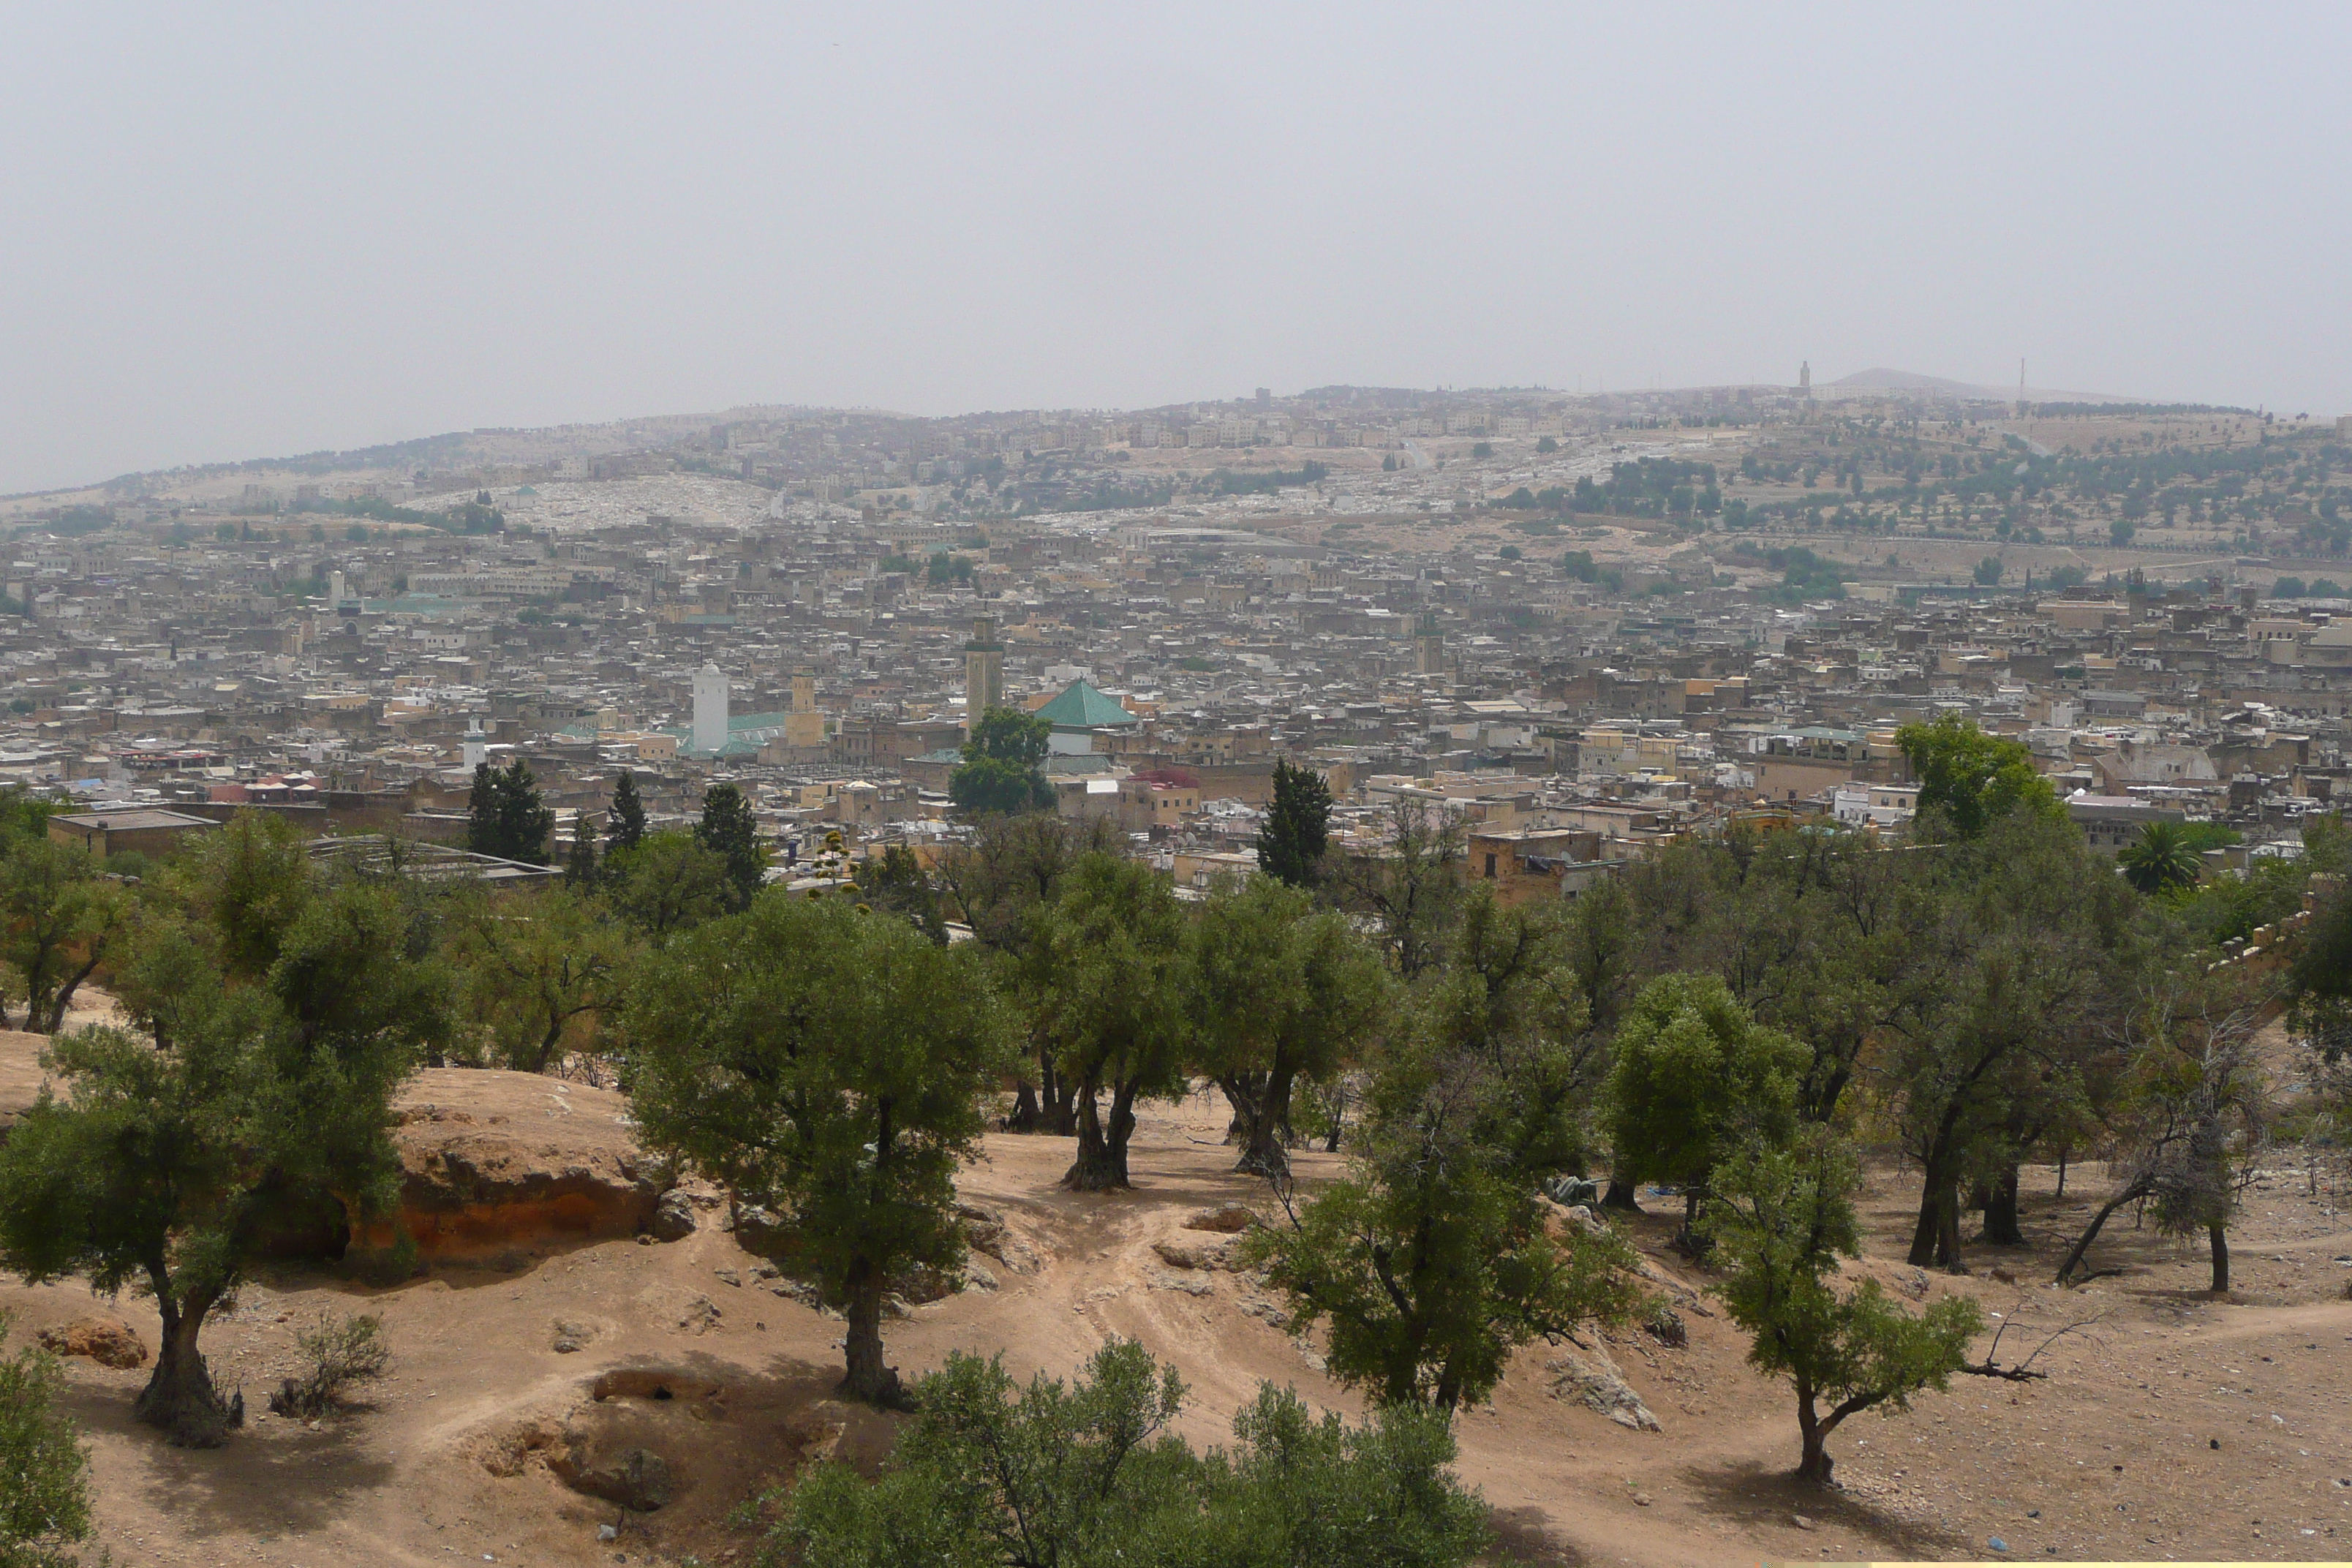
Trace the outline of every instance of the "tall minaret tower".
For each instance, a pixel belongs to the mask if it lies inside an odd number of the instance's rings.
[[[996,637],[993,617],[975,617],[972,639],[965,646],[966,706],[966,734],[971,735],[990,709],[1003,705],[1003,648]]]
[[[1801,372],[1797,389],[1799,396],[1805,401],[1811,401],[1811,388],[1809,361],[1801,363]]]

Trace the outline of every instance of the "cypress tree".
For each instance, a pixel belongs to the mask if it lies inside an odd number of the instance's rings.
[[[646,830],[646,816],[631,771],[624,769],[614,786],[605,828],[605,847],[607,855],[618,850],[634,848],[643,838]]]
[[[571,886],[583,890],[593,886],[597,876],[597,837],[585,810],[575,816],[575,829],[565,864],[565,881]]]
[[[553,828],[554,812],[542,802],[534,779],[525,761],[517,755],[504,770],[487,763],[478,764],[469,802],[468,848],[475,852],[533,865],[547,865],[549,839]]]
[[[1328,845],[1331,796],[1327,782],[1312,770],[1292,766],[1286,759],[1277,759],[1274,778],[1274,795],[1266,823],[1255,843],[1261,870],[1292,887],[1308,887],[1318,879]]]
[[[751,808],[739,787],[727,782],[711,785],[706,793],[702,817],[694,833],[699,845],[725,858],[737,909],[746,908],[761,887],[766,860]]]

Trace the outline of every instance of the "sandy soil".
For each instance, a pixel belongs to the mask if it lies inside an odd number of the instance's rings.
[[[1496,1509],[1507,1562],[1715,1563],[1736,1558],[1985,1557],[1998,1536],[2011,1557],[2341,1558],[2352,1538],[2352,1459],[2343,1385],[2352,1363],[2352,1219],[2339,1210],[2336,1176],[2281,1170],[2255,1187],[2236,1238],[2237,1294],[2204,1295],[2204,1258],[2119,1222],[2094,1261],[2124,1271],[2073,1291],[2040,1287],[2098,1182],[2078,1167],[2061,1203],[2049,1170],[2030,1173],[2025,1249],[1974,1248],[1975,1277],[1929,1279],[1900,1265],[1914,1184],[1884,1170],[1868,1195],[1869,1269],[1901,1289],[1966,1290],[2011,1321],[2005,1361],[2066,1321],[2097,1320],[2043,1352],[2049,1381],[2021,1384],[1969,1377],[1901,1417],[1851,1421],[1832,1440],[1843,1489],[1811,1494],[1785,1479],[1797,1448],[1790,1395],[1744,1368],[1745,1339],[1719,1316],[1686,1309],[1690,1344],[1671,1350],[1632,1331],[1613,1337],[1614,1355],[1665,1429],[1640,1434],[1552,1394],[1540,1343],[1521,1353],[1494,1405],[1462,1417],[1463,1471]],[[382,1312],[398,1361],[369,1407],[312,1426],[260,1415],[223,1451],[173,1451],[128,1418],[142,1373],[69,1362],[72,1408],[92,1439],[102,1543],[124,1564],[719,1563],[746,1554],[747,1539],[724,1521],[737,1502],[788,1474],[838,1426],[846,1453],[871,1460],[887,1447],[889,1421],[832,1404],[839,1324],[766,1289],[710,1207],[698,1234],[668,1246],[614,1241],[455,1268],[381,1292],[319,1271],[284,1272],[254,1288],[206,1335],[215,1363],[254,1405],[290,1364],[293,1331],[322,1307]],[[1206,1205],[1263,1201],[1262,1185],[1231,1174],[1215,1108],[1198,1098],[1147,1115],[1137,1139],[1135,1193],[1077,1196],[1056,1188],[1068,1142],[999,1135],[963,1184],[968,1198],[998,1207],[1037,1256],[1035,1273],[997,1268],[1001,1289],[954,1295],[886,1327],[893,1361],[911,1373],[959,1349],[1003,1352],[1013,1371],[1068,1373],[1109,1335],[1133,1336],[1179,1364],[1194,1390],[1186,1435],[1213,1443],[1262,1377],[1349,1412],[1361,1407],[1264,1315],[1270,1305],[1244,1277],[1168,1268],[1151,1248]],[[671,1507],[642,1516],[573,1493],[547,1470],[548,1436],[564,1419],[664,1453],[687,1482]],[[96,1311],[116,1310],[154,1344],[155,1317],[143,1301],[94,1302],[79,1285],[30,1289],[10,1280],[0,1290],[24,1333]],[[1664,1248],[1675,1205],[1633,1223],[1643,1250],[1669,1278],[1706,1282]],[[1335,1162],[1307,1153],[1300,1173],[1310,1183]]]

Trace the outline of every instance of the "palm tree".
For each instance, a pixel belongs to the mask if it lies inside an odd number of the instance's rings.
[[[2153,895],[2171,888],[2193,886],[2200,878],[2200,858],[2179,826],[2163,821],[2145,824],[2137,840],[2122,850],[2117,858],[2125,878],[2138,890]]]

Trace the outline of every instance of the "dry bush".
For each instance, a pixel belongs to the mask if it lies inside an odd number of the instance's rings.
[[[392,1358],[383,1339],[381,1318],[373,1314],[344,1317],[323,1311],[311,1328],[297,1332],[297,1344],[306,1365],[300,1374],[284,1379],[268,1402],[273,1414],[299,1418],[315,1418],[341,1407],[344,1394],[355,1384],[382,1377]]]

